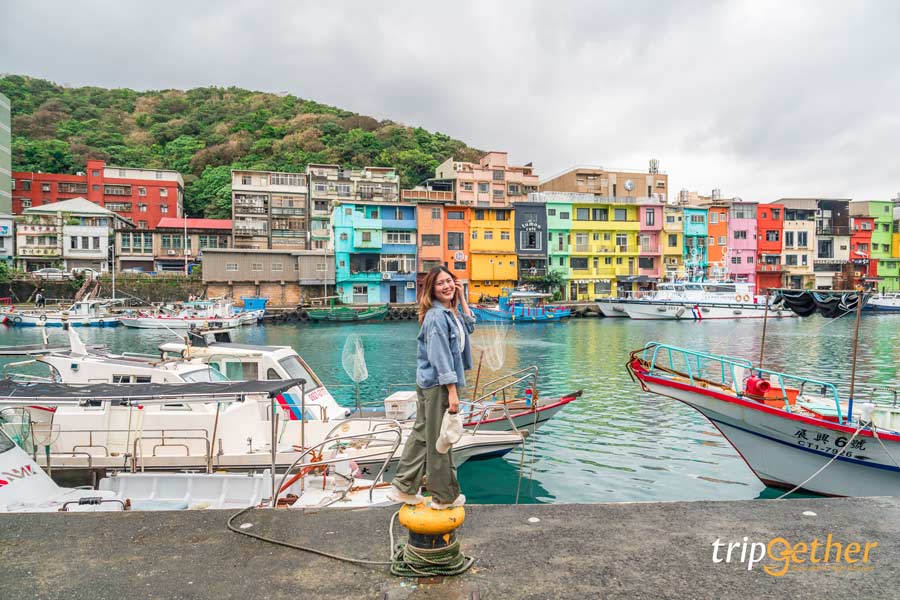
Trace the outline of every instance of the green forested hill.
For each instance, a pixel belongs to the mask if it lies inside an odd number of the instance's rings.
[[[10,98],[12,106],[12,157],[14,170],[71,173],[84,169],[87,158],[103,159],[118,166],[176,169],[185,176],[186,205],[189,215],[231,218],[230,168],[302,171],[308,163],[331,163],[349,166],[392,166],[398,168],[403,185],[412,185],[433,174],[436,166],[451,155],[462,160],[476,160],[479,152],[445,135],[361,115],[289,95],[256,92],[238,88],[204,88],[139,92],[129,89],[73,88],[26,76],[12,75],[0,78],[0,91]]]

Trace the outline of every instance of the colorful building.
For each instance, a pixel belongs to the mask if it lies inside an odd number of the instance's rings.
[[[337,203],[334,208],[332,219],[334,226],[336,273],[336,293],[344,303],[370,304],[416,302],[416,208],[411,204],[355,201]]]
[[[538,177],[534,173],[531,165],[519,166],[509,166],[507,153],[492,151],[482,156],[478,163],[456,161],[451,157],[436,168],[435,179],[451,183],[456,203],[462,206],[487,208],[492,207],[509,207],[513,202],[524,200],[528,193],[537,191]]]
[[[706,277],[709,264],[707,243],[708,237],[708,212],[706,208],[684,207],[683,212],[683,230],[684,238],[683,259],[686,276],[692,280],[701,280]]]
[[[853,266],[853,277],[852,282],[854,289],[867,289],[877,286],[877,261],[871,258],[873,232],[875,221],[875,217],[857,216],[852,216],[850,220],[851,224],[850,251],[850,261]]]
[[[523,281],[530,277],[541,277],[546,275],[548,271],[548,252],[547,248],[548,240],[547,217],[545,204],[530,202],[517,202],[513,204],[514,226],[514,237],[518,268],[518,280]]]
[[[13,215],[0,213],[0,260],[9,263],[14,262],[15,252],[15,218]]]
[[[871,250],[870,263],[874,262],[875,276],[879,279],[877,287],[884,291],[895,291],[900,290],[900,261],[896,260],[893,250],[894,230],[893,201],[861,201],[850,203],[851,216],[858,217],[872,217],[873,223],[870,246]]]
[[[758,231],[757,222],[757,202],[746,202],[736,199],[731,201],[731,206],[728,213],[727,238],[727,264],[730,276],[733,280],[756,284]],[[783,211],[779,211],[779,218],[783,218]]]
[[[60,201],[83,198],[109,210],[135,223],[139,229],[153,229],[163,217],[182,217],[184,184],[181,174],[175,171],[131,168],[108,166],[102,160],[87,160],[86,172],[80,172],[74,175],[22,172],[14,172],[13,214],[22,214],[29,208],[35,208]]]
[[[749,230],[746,236],[734,234],[736,239],[746,237],[748,242],[754,244],[756,255],[756,294],[766,294],[767,290],[780,288],[787,284],[782,278],[788,266],[797,267],[800,263],[795,253],[789,258],[785,255],[783,261],[783,252],[788,252],[788,245],[792,248],[797,239],[796,230],[786,231],[785,208],[782,204],[761,204],[756,207],[754,227],[755,233],[752,242]],[[808,268],[812,263],[808,256],[803,260],[803,266]]]
[[[516,244],[514,237],[515,225],[512,208],[476,208],[464,209],[472,215],[469,221],[470,243],[470,295],[476,299],[500,297],[503,289],[515,287],[518,276]],[[454,260],[454,270],[458,261]]]
[[[533,201],[544,205],[547,219],[548,272],[555,272],[560,274],[565,282],[562,287],[562,296],[567,299],[571,297],[570,281],[571,277],[570,262],[570,252],[571,240],[570,236],[572,204],[569,200],[569,194],[554,192],[542,192],[528,196]]]
[[[664,206],[663,211],[664,222],[662,232],[662,245],[663,277],[669,280],[679,279],[685,277],[684,262],[684,240],[683,208],[675,206]]]
[[[12,187],[11,154],[11,107],[9,99],[0,92],[0,214],[8,214],[12,212]]]
[[[463,283],[468,291],[469,301],[477,301],[483,291],[475,292],[472,285],[470,226],[471,212],[468,208],[454,204],[446,207],[444,211],[444,220],[443,227],[446,238],[443,247],[443,262]]]
[[[784,207],[783,232],[784,241],[781,262],[784,266],[783,287],[798,289],[809,289],[815,287],[815,273],[813,268],[816,250],[816,218],[817,204],[815,199],[782,199],[779,204],[772,204],[773,207]],[[760,220],[766,220],[771,213],[765,212],[765,205],[760,205],[759,210]],[[759,223],[761,233],[764,224]]]
[[[639,228],[638,243],[638,276],[633,282],[638,290],[646,290],[654,288],[656,284],[664,276],[663,263],[663,234],[664,206],[659,204],[646,204],[638,207]]]
[[[446,237],[444,224],[447,206],[453,202],[453,191],[421,186],[413,189],[401,190],[401,201],[415,205],[417,229],[417,288],[420,288],[428,271],[437,266],[446,265],[445,254]],[[456,273],[463,281],[464,285],[468,287],[468,269]]]
[[[709,277],[718,280],[725,280],[731,278],[733,274],[731,268],[731,255],[728,251],[728,231],[730,202],[723,202],[716,204],[706,204],[708,218],[707,231],[708,236],[707,245],[707,254],[709,269]]]

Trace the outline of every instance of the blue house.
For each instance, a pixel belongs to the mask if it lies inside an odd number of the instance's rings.
[[[708,209],[690,208],[685,207],[683,223],[684,233],[683,259],[687,276],[692,280],[701,280],[705,278],[708,265],[708,251],[707,247],[708,235]]]
[[[408,204],[354,201],[339,204],[334,208],[332,219],[334,230],[336,270],[336,293],[344,303],[364,304],[411,303],[416,301],[416,218],[414,205]]]

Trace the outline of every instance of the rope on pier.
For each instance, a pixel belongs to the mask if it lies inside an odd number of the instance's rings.
[[[394,576],[411,577],[449,576],[461,574],[470,568],[475,559],[464,555],[460,549],[459,540],[454,540],[452,544],[445,547],[434,549],[414,548],[408,544],[399,544],[393,558],[391,572]]]

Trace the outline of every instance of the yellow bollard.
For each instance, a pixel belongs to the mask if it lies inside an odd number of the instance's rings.
[[[399,512],[399,521],[409,532],[407,545],[398,551],[391,570],[396,575],[413,577],[460,574],[469,568],[474,560],[462,554],[456,531],[465,521],[465,511],[464,507],[435,510],[427,502],[416,505],[404,505]]]

